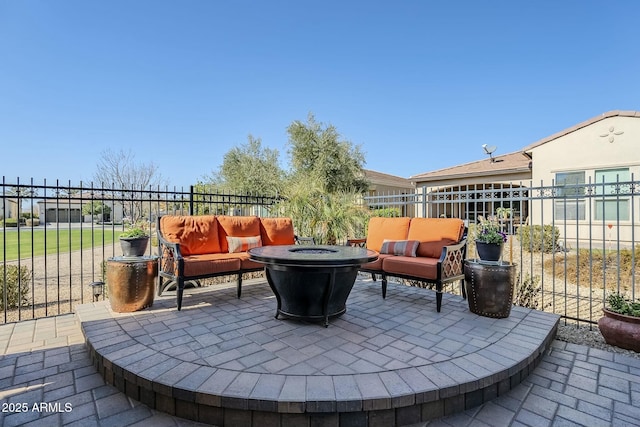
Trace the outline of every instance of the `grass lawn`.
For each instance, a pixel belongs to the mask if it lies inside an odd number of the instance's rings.
[[[108,229],[79,229],[62,229],[58,230],[54,229],[27,231],[20,231],[20,242],[18,242],[18,233],[14,231],[4,233],[0,231],[0,260],[11,261],[20,258],[31,258],[33,248],[33,256],[41,256],[45,254],[54,254],[58,252],[62,253],[81,249],[87,249],[93,246],[100,246],[110,244],[114,241],[114,235],[119,235],[121,231],[115,231]]]

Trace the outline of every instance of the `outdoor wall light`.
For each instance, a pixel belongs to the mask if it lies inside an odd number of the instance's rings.
[[[90,283],[90,285],[92,289],[93,300],[94,302],[98,301],[99,297],[103,295],[104,287],[105,283],[101,281],[97,281]]]

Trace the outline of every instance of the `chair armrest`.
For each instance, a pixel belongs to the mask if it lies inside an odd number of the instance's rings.
[[[445,280],[452,277],[460,276],[464,274],[464,262],[466,255],[466,239],[463,239],[462,241],[456,244],[443,247],[441,256],[438,262],[438,268],[441,280]]]
[[[159,228],[157,230],[158,246],[159,266],[160,272],[172,275],[175,277],[183,275],[184,265],[184,260],[180,250],[180,244],[166,240],[163,236]]]
[[[357,239],[348,239],[346,243],[346,246],[358,247],[362,247],[365,248],[367,239],[365,238],[359,238]]]

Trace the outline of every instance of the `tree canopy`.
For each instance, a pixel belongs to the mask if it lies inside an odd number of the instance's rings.
[[[123,191],[123,198],[130,199],[122,202],[124,216],[132,223],[138,222],[145,214],[145,208],[143,202],[134,197],[125,197],[124,193],[129,191],[138,192],[148,189],[153,186],[161,186],[163,180],[158,171],[158,167],[152,162],[146,163],[136,162],[134,154],[130,151],[119,150],[118,152],[108,149],[101,153],[94,179],[98,184],[119,189]]]
[[[313,114],[309,114],[307,122],[295,121],[288,127],[287,131],[289,135],[289,153],[293,176],[314,177],[321,182],[326,192],[333,193],[340,191],[351,191],[362,192],[367,190],[368,184],[364,174],[363,168],[365,157],[359,146],[354,146],[351,142],[343,140],[333,125],[325,125],[316,121]]]
[[[162,178],[158,171],[158,167],[152,162],[146,163],[136,162],[134,154],[130,151],[121,150],[117,152],[110,149],[105,149],[101,154],[94,177],[94,182],[105,185],[113,185],[117,188],[124,189],[134,189],[139,190],[162,184]]]
[[[233,148],[225,154],[221,168],[217,175],[216,180],[220,185],[237,192],[256,194],[275,194],[281,192],[284,175],[284,171],[279,167],[279,154],[277,150],[262,147],[261,139],[248,135],[248,143]]]

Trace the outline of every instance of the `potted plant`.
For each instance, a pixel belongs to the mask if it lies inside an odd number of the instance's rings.
[[[120,234],[119,238],[124,257],[137,257],[142,256],[145,254],[149,239],[149,234],[142,226],[132,226]]]
[[[608,307],[603,307],[603,317],[599,319],[598,324],[601,333],[608,344],[622,348],[640,352],[640,302],[634,302],[619,293],[610,293],[607,298],[607,303]]]
[[[477,254],[480,259],[484,261],[498,261],[501,256],[503,244],[507,241],[507,236],[501,229],[501,227],[497,220],[493,218],[489,219],[479,215],[479,219],[472,236],[475,242]]]

